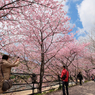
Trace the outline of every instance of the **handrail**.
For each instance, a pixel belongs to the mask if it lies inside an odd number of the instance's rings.
[[[33,93],[30,95],[34,95],[36,93],[38,93],[33,91],[36,89],[38,89],[38,87],[36,87],[39,83],[39,81],[35,82],[36,83],[32,82],[32,80],[31,75],[33,74],[25,73],[11,73],[11,78],[14,82],[12,88],[8,91],[4,93],[7,93],[16,92],[28,90],[32,90]],[[59,85],[59,87],[60,87],[62,83],[60,79],[59,80],[59,76],[51,75],[44,75],[45,79],[44,77],[43,81],[44,79],[42,88],[51,87],[52,86]],[[35,74],[38,76],[37,77],[41,75],[39,74]],[[50,79],[51,76],[51,81]]]

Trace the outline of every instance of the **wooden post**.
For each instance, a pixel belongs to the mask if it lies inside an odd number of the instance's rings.
[[[59,75],[58,75],[59,87],[60,90],[61,88],[60,77]]]
[[[34,95],[34,81],[33,83],[32,94],[33,95]]]

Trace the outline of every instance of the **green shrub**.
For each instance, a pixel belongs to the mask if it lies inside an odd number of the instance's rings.
[[[9,79],[13,79],[17,76],[13,75],[9,77],[11,78]]]

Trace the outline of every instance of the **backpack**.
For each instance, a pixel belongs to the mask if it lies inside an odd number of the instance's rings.
[[[62,79],[65,80],[67,76],[67,70],[65,75],[63,75]]]

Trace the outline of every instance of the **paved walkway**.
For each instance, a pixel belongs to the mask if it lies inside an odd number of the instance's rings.
[[[79,85],[72,87],[69,88],[69,95],[95,95],[95,82],[94,81],[90,81],[90,82],[85,83],[81,86]],[[60,91],[56,91],[51,93],[45,94],[48,95],[63,95],[62,92],[62,90],[58,90]]]
[[[85,83],[81,86],[79,85],[72,87],[69,88],[69,95],[95,95],[95,82],[94,81],[90,81],[90,82]],[[25,91],[24,91],[12,93],[4,94],[0,94],[1,95],[29,95],[31,92],[31,90],[27,91],[29,90]],[[62,92],[62,90],[57,90],[59,91],[53,91],[55,92],[44,94],[47,95],[63,95]]]

